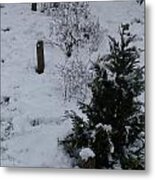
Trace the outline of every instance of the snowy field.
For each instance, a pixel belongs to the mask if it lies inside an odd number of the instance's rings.
[[[70,168],[72,167],[72,161],[69,156],[65,153],[62,147],[58,145],[58,139],[61,139],[70,132],[72,126],[70,120],[64,120],[63,116],[65,111],[71,109],[77,110],[77,101],[73,99],[70,101],[64,101],[62,81],[60,74],[57,68],[57,65],[64,61],[66,57],[59,47],[48,43],[50,33],[49,29],[51,21],[51,17],[41,13],[38,10],[37,12],[31,11],[31,4],[26,4],[4,4],[3,8],[1,7],[1,72],[1,166],[39,167]],[[94,2],[90,3],[91,11],[99,20],[99,22],[104,32],[104,38],[98,51],[91,55],[91,59],[96,60],[95,58],[100,54],[103,55],[109,51],[107,34],[118,38],[118,28],[121,23],[127,23],[131,24],[131,29],[132,33],[138,34],[136,43],[142,52],[141,54],[143,58],[144,35],[144,12],[143,5],[141,6],[134,1],[127,2]],[[39,75],[35,72],[36,62],[36,54],[35,50],[36,46],[36,42],[40,39],[44,41],[45,57],[45,72]],[[84,51],[79,52],[79,56],[84,56]]]

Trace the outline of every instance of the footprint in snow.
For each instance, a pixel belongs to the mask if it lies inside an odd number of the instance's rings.
[[[7,28],[2,28],[1,31],[5,32],[9,32],[11,28],[9,27],[5,27]]]
[[[8,96],[4,96],[3,98],[2,96],[2,102],[1,100],[0,104],[8,105],[10,102],[10,97]]]

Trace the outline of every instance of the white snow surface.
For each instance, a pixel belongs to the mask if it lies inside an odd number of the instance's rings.
[[[90,158],[94,158],[95,156],[94,152],[89,148],[82,148],[80,152],[79,153],[79,154],[81,158],[81,159],[86,161]]]
[[[64,111],[69,108],[62,96],[63,91],[61,85],[57,72],[56,63],[61,61],[64,56],[58,48],[49,46],[51,45],[45,43],[45,59],[46,63],[45,72],[39,75],[35,72],[36,54],[35,49],[37,40],[41,39],[45,41],[48,36],[49,17],[46,16],[37,12],[32,12],[30,4],[7,4],[4,9],[1,10],[2,20],[1,25],[1,29],[10,28],[10,31],[6,32],[1,31],[1,57],[5,62],[1,66],[1,86],[2,84],[1,94],[2,98],[8,96],[10,100],[8,105],[2,105],[1,116],[2,121],[10,121],[13,123],[13,127],[11,137],[5,141],[2,141],[2,146],[8,150],[2,153],[2,166],[49,167],[60,167],[67,168],[71,167],[71,162],[67,155],[66,156],[60,147],[59,148],[57,143],[58,137],[62,139],[71,128],[71,123],[68,121],[63,122],[62,118]],[[34,121],[38,122],[36,126],[32,126]]]
[[[31,12],[31,4],[20,3],[22,4],[3,4],[6,6],[1,9],[1,92],[1,102],[5,97],[9,97],[9,101],[5,103],[1,103],[1,120],[3,124],[10,125],[11,131],[7,134],[8,131],[4,132],[7,138],[1,142],[1,166],[36,167],[70,168],[72,165],[72,161],[69,157],[58,144],[58,139],[61,139],[67,135],[71,130],[72,126],[70,120],[64,120],[63,117],[64,111],[70,109],[77,110],[76,101],[64,102],[62,83],[56,65],[65,59],[63,52],[59,48],[48,44],[50,19],[50,17],[38,12]],[[138,33],[140,39],[137,43],[143,48],[144,39],[143,41],[144,32],[142,27],[143,25],[134,23],[134,18],[143,18],[144,14],[143,8],[133,1],[121,3],[122,2],[113,2],[98,3],[94,2],[90,3],[92,11],[97,17],[98,15],[101,24],[105,30],[105,35],[109,34],[113,36],[117,37],[118,26],[123,22],[133,22],[132,29],[134,33]],[[39,39],[44,41],[45,57],[45,72],[39,75],[35,72],[36,60],[36,43]],[[93,55],[92,59],[98,57],[98,54],[102,54],[107,53],[109,49],[107,45],[108,41],[104,41],[104,49],[102,45],[99,51]],[[88,148],[84,148],[80,153],[83,158],[93,157],[94,153]],[[9,31],[4,31],[4,29],[9,29]]]

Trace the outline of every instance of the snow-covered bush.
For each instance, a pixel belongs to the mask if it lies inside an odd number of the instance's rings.
[[[144,67],[141,67],[139,60],[140,57],[136,47],[132,45],[136,36],[129,33],[129,24],[122,24],[119,30],[120,40],[118,41],[109,35],[110,54],[98,59],[93,68],[94,70],[94,78],[92,82],[89,86],[92,93],[92,97],[89,104],[79,103],[79,106],[82,111],[87,117],[87,121],[72,111],[66,116],[71,119],[73,124],[72,133],[67,136],[61,143],[63,144],[65,149],[70,155],[70,156],[75,158],[76,163],[80,166],[78,162],[80,152],[82,148],[90,148],[95,155],[95,161],[94,168],[102,168],[113,169],[119,166],[123,169],[145,169],[144,161],[145,131],[144,132],[145,116],[143,109],[143,102],[141,102],[139,97],[141,96],[144,90]]]
[[[89,2],[53,2],[51,3],[42,3],[41,11],[50,16],[51,17],[50,32],[50,41],[53,45],[57,45],[66,55],[67,60],[64,66],[62,64],[58,68],[62,77],[64,85],[64,93],[65,99],[69,100],[72,98],[74,98],[82,100],[86,98],[87,93],[88,89],[87,85],[90,79],[91,75],[88,71],[87,63],[88,57],[87,59],[79,57],[81,53],[88,54],[89,57],[93,52],[98,50],[100,44],[103,38],[102,39],[103,34],[98,20],[90,12]]]
[[[88,48],[90,52],[97,51],[99,46],[102,39],[102,35],[100,26],[99,22],[90,12],[89,3],[87,2],[71,2],[65,3],[61,2],[53,3],[55,2],[51,3],[45,3],[42,5],[44,10],[41,10],[47,12],[45,13],[51,16],[50,32],[51,42],[57,45],[63,50],[65,54],[69,57],[71,56],[74,50],[80,50],[80,48]]]
[[[81,60],[75,59],[74,59],[71,61],[67,60],[64,65],[61,64],[57,66],[60,73],[60,75],[63,81],[64,97],[64,99],[69,101],[73,98],[78,100],[83,101],[88,97],[89,93],[88,84],[91,80],[92,79],[92,75],[90,71],[89,72],[89,68],[88,64],[84,64]]]

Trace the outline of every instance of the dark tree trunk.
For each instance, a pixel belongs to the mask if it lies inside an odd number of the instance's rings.
[[[44,72],[45,65],[44,60],[44,48],[43,41],[38,41],[36,45],[37,51],[37,66],[36,71],[39,75],[40,74]]]

